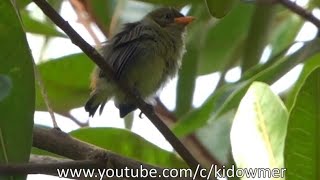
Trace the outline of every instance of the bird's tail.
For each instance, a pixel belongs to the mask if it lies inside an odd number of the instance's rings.
[[[93,117],[95,113],[99,107],[100,106],[99,112],[100,116],[102,112],[105,105],[109,98],[98,93],[93,93],[88,100],[85,105],[85,109],[89,114],[89,116]]]

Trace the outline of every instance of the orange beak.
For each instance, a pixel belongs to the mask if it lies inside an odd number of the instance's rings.
[[[179,17],[174,19],[175,23],[186,25],[192,22],[195,18],[192,16],[186,16],[182,17]]]

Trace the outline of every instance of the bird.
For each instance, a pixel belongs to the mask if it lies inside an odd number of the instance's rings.
[[[171,7],[162,7],[154,10],[145,15],[140,21],[128,23],[124,24],[123,28],[111,38],[101,47],[99,51],[106,61],[114,71],[116,80],[120,80],[126,82],[128,86],[134,89],[143,99],[147,99],[153,96],[171,79],[176,75],[180,67],[183,55],[186,51],[184,42],[186,31],[186,26],[195,19],[191,16],[185,16],[176,9]],[[110,80],[100,68],[96,66],[91,75],[91,92],[88,100],[85,105],[85,109],[92,118],[100,106],[99,112],[100,116],[106,103],[113,98],[115,105],[119,110],[119,114],[121,118],[125,117],[129,113],[137,109],[135,102],[118,88],[114,81]]]

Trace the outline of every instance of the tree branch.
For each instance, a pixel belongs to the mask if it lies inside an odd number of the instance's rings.
[[[223,166],[222,165],[202,144],[195,135],[196,134],[191,134],[186,136],[181,139],[182,143],[187,147],[189,151],[197,157],[199,161],[203,166],[207,168],[211,166],[213,164],[218,165],[216,166],[220,168]],[[165,122],[169,127],[174,125],[178,120],[173,113],[168,110],[162,103],[158,97],[156,100],[157,104],[155,108],[156,113],[159,115],[163,122]]]
[[[142,166],[143,168],[148,170],[155,169],[158,173],[162,173],[164,169],[159,167],[154,166],[124,157],[117,154],[92,145],[76,139],[61,131],[57,129],[48,129],[44,128],[34,127],[33,136],[33,146],[71,159],[76,160],[77,161],[73,161],[63,160],[62,162],[56,161],[50,161],[50,163],[40,163],[18,164],[0,165],[0,174],[37,174],[39,173],[44,174],[57,175],[57,169],[63,169],[61,168],[72,169],[126,169],[124,168],[133,169],[138,169]],[[182,177],[179,179],[191,179]]]
[[[3,175],[13,175],[38,174],[57,175],[57,169],[94,169],[105,168],[105,164],[101,163],[100,161],[94,160],[84,160],[80,161],[59,162],[53,163],[34,163],[14,164],[0,164],[0,174]]]
[[[31,154],[29,159],[29,163],[34,163],[38,164],[45,163],[51,163],[64,162],[68,162],[72,161],[71,159],[67,159],[54,157],[45,155],[39,155]]]
[[[126,83],[122,81],[116,82],[114,75],[114,71],[97,51],[82,39],[80,35],[74,30],[72,28],[69,23],[64,20],[45,0],[33,0],[48,17],[69,36],[72,42],[80,48],[85,54],[91,58],[91,60],[101,68],[109,79],[115,81],[121,90],[127,94],[131,98],[134,100],[137,106],[152,122],[170,143],[177,152],[185,161],[190,167],[193,171],[196,170],[199,163],[197,161],[174,134],[170,130],[160,119],[155,113],[152,106],[149,105],[142,100],[139,95],[135,93],[128,87]]]
[[[295,3],[289,0],[278,0],[278,2],[290,10],[295,13],[314,24],[319,30],[320,28],[320,20],[313,15],[313,14],[309,12],[305,9],[299,6]]]

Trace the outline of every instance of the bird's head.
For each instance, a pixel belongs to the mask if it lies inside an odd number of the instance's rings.
[[[194,17],[190,16],[185,16],[182,14],[177,10],[173,8],[169,8],[165,7],[167,8],[160,8],[152,11],[146,15],[146,18],[148,18],[152,20],[160,26],[160,27],[168,29],[175,29],[183,31],[185,28],[185,26],[192,22],[194,19]]]

